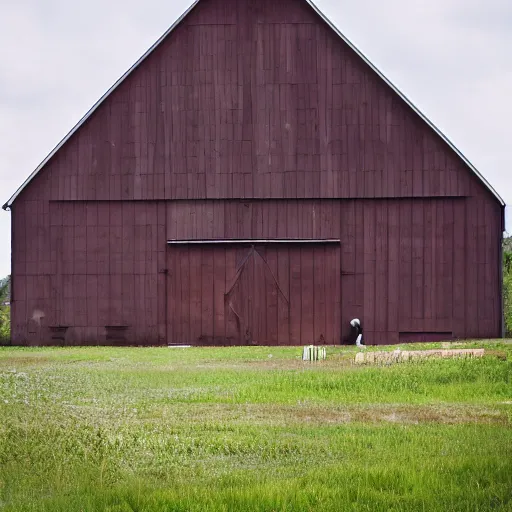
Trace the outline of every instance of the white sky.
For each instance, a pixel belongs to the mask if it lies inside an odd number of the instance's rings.
[[[317,0],[317,5],[359,49],[443,131],[491,183],[506,201],[512,203],[512,58],[512,2],[508,0],[354,0]],[[0,0],[0,204],[4,203],[40,162],[100,97],[158,38],[190,4],[191,0],[89,0],[83,3],[64,0]],[[0,278],[10,272],[10,214],[0,210]]]

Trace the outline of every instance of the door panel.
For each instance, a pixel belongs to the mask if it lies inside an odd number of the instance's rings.
[[[234,244],[219,245],[185,246],[169,247],[168,316],[169,342],[199,345],[296,345],[314,343],[338,344],[340,339],[340,246],[317,244],[261,244],[246,246]]]

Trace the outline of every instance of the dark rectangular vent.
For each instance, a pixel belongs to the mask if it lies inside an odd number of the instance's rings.
[[[52,341],[60,342],[64,342],[65,341],[66,333],[69,327],[70,326],[50,326],[49,329],[51,336]]]
[[[433,342],[448,341],[453,339],[453,332],[399,332],[399,339],[400,343],[417,342]]]
[[[123,343],[127,341],[126,334],[129,327],[125,325],[119,326],[105,326],[106,334],[106,341],[114,343]]]

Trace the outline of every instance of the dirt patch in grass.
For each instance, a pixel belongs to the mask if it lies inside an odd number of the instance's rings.
[[[52,359],[48,357],[35,355],[30,357],[24,356],[16,356],[0,357],[0,368],[4,369],[7,368],[19,368],[27,366],[42,365],[46,365],[52,362]]]
[[[308,421],[316,423],[344,423],[348,422],[379,423],[386,422],[406,424],[431,423],[454,424],[473,423],[496,424],[510,424],[509,415],[503,410],[485,407],[437,406],[417,406],[391,405],[387,406],[380,405],[376,406],[347,407],[338,409],[316,408],[301,409],[297,408],[286,411],[285,416],[290,419],[294,418],[301,421]]]
[[[302,360],[302,356],[298,354],[294,357],[286,358],[274,357],[270,347],[269,354],[265,359],[242,361],[225,361],[214,360],[194,365],[199,369],[206,369],[210,368],[236,370],[293,370],[302,369],[306,370],[313,369],[327,369],[354,366],[354,357],[356,352],[352,351],[328,353],[327,360],[312,362]]]
[[[506,361],[508,357],[506,351],[502,350],[486,350],[486,356],[491,357],[495,357],[503,361]]]
[[[149,409],[141,413],[139,420],[148,421],[155,420],[170,423],[215,423],[248,424],[266,426],[287,426],[305,424],[319,426],[352,423],[368,423],[372,424],[383,423],[414,424],[434,423],[447,424],[466,424],[470,423],[504,425],[512,425],[512,414],[508,407],[450,406],[431,405],[419,406],[398,405],[352,406],[331,408],[315,406],[307,401],[294,406],[259,404],[189,404],[185,406],[161,407],[157,409]]]
[[[493,409],[488,407],[466,406],[442,406],[438,405],[432,406],[390,406],[384,407],[379,405],[375,407],[363,408],[356,411],[355,415],[359,421],[366,422],[384,422],[416,424],[421,423],[460,424],[474,423],[485,424],[510,424],[510,418],[506,411],[500,408]]]

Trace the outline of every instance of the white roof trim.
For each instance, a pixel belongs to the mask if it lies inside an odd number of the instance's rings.
[[[322,12],[314,3],[312,0],[305,0],[312,8],[345,43],[373,70],[376,74],[418,114],[457,155],[480,180],[496,198],[503,207],[506,203],[486,179],[447,137],[413,104],[397,87],[393,85],[375,65],[346,37],[337,28]],[[80,128],[117,87],[145,60],[182,21],[201,0],[196,0],[156,42],[93,106],[64,138],[59,143],[32,173],[18,189],[2,208],[7,210],[27,185],[59,150]]]

